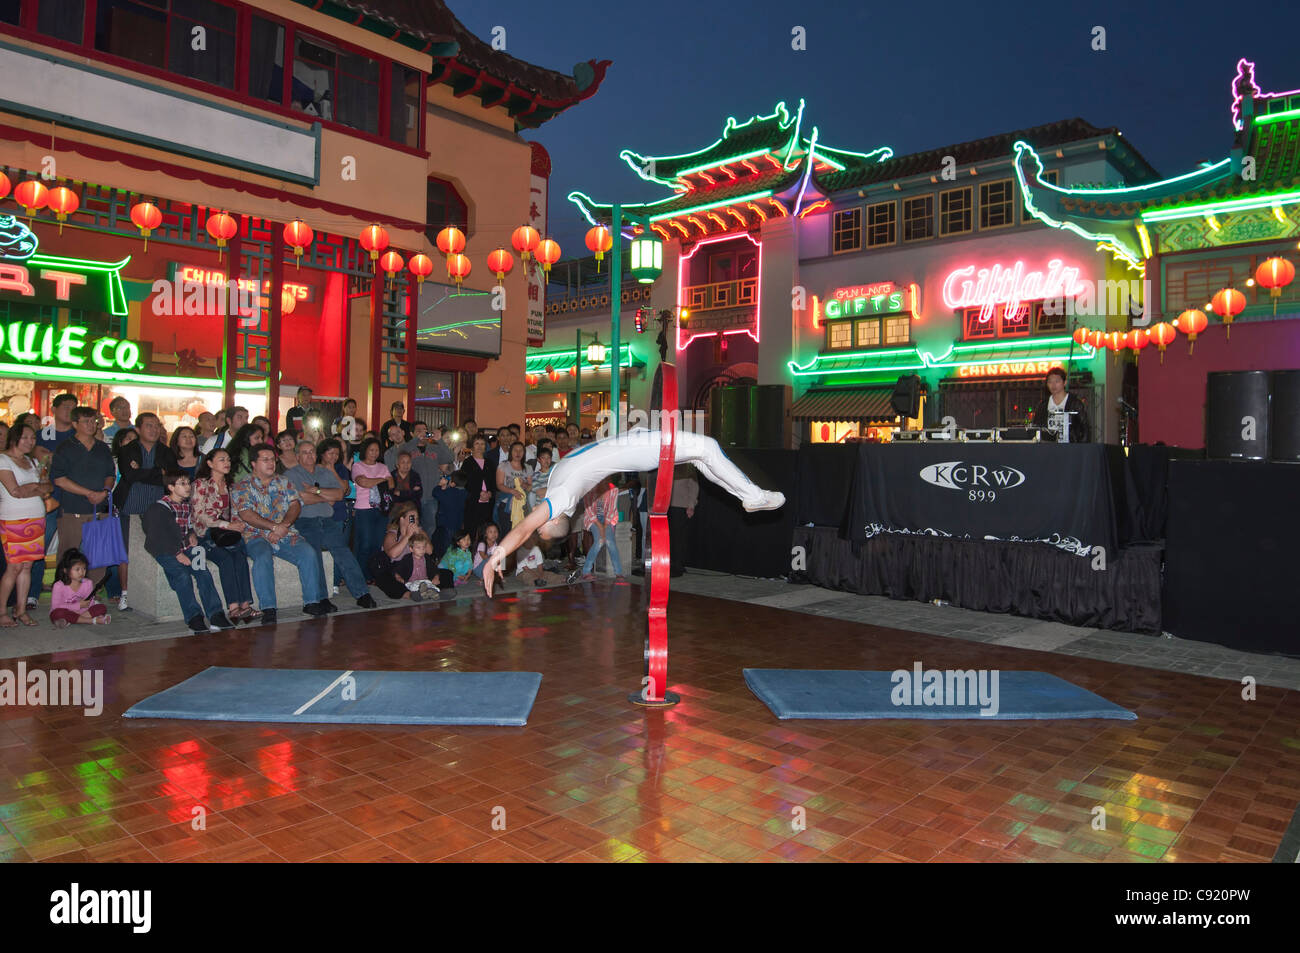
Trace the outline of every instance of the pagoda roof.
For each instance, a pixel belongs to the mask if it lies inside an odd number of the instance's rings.
[[[815,126],[807,137],[802,134],[803,100],[793,112],[781,101],[769,116],[756,116],[742,123],[729,117],[719,140],[695,152],[672,156],[644,156],[627,149],[619,154],[640,177],[674,190],[672,194],[651,202],[621,205],[625,214],[649,218],[653,228],[662,238],[688,241],[732,231],[757,229],[769,217],[780,217],[820,210],[821,191],[809,181],[817,172],[828,173],[846,168],[847,163],[867,164],[888,159],[893,151],[882,147],[871,153],[857,153],[821,146]],[[577,190],[568,196],[590,223],[610,224],[613,205],[598,202]]]
[[[890,158],[886,161],[850,163],[842,170],[816,175],[815,180],[823,192],[832,193],[924,175],[937,175],[946,157],[952,157],[958,167],[1003,159],[1011,155],[1017,142],[1024,141],[1042,149],[1083,141],[1118,135],[1117,129],[1097,127],[1080,118],[1070,118],[1051,123]],[[1137,152],[1128,146],[1136,179],[1156,178],[1156,171]],[[833,156],[837,155],[834,150],[827,150]]]
[[[598,91],[611,60],[591,60],[575,65],[572,76],[539,66],[498,51],[463,26],[443,0],[295,0],[300,5],[315,9],[433,56],[436,62],[429,82],[449,85],[458,96],[476,95],[485,109],[504,106],[519,128],[535,128]]]
[[[1253,81],[1254,65],[1242,59],[1233,86],[1232,118],[1236,141],[1229,156],[1177,176],[1130,187],[1064,188],[1042,180],[1043,164],[1029,142],[1016,142],[1016,171],[1028,208],[1045,223],[1106,244],[1136,267],[1151,254],[1148,228],[1167,221],[1208,218],[1237,211],[1273,208],[1281,219],[1281,206],[1300,203],[1300,89],[1284,93],[1261,93]]]

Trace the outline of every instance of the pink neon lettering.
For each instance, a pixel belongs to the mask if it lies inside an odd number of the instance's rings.
[[[26,296],[35,296],[35,290],[28,279],[28,272],[25,267],[18,265],[0,265],[0,290],[15,291]]]
[[[55,292],[57,300],[66,301],[70,299],[70,285],[85,286],[87,280],[85,275],[75,273],[42,269],[39,276],[43,279],[55,282]]]
[[[1046,276],[1040,271],[1026,272],[1023,261],[1017,261],[1009,269],[999,263],[977,271],[973,265],[952,270],[945,279],[942,292],[945,306],[951,309],[979,307],[980,322],[990,321],[1000,305],[1007,314],[1015,314],[1022,302],[1057,297],[1070,297],[1078,293],[1079,268],[1065,267],[1060,258],[1049,261]]]

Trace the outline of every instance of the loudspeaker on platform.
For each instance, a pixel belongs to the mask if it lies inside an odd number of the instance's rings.
[[[749,448],[784,449],[791,447],[791,426],[790,409],[792,398],[792,389],[790,385],[755,385],[750,388],[749,399]]]
[[[1270,433],[1272,446],[1269,459],[1278,462],[1300,462],[1300,369],[1273,371]]]
[[[750,416],[750,405],[749,386],[734,386],[732,387],[715,387],[710,393],[710,414],[709,419],[710,435],[723,447],[745,446],[749,438]]]
[[[921,378],[916,374],[898,377],[891,399],[891,408],[899,415],[906,418],[914,418],[918,416],[920,410]]]
[[[1233,371],[1207,373],[1206,410],[1206,450],[1208,459],[1235,460],[1265,460],[1270,454],[1270,410],[1271,374],[1267,371]]]

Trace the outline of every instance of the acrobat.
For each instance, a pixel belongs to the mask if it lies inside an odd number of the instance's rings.
[[[552,471],[545,496],[524,519],[507,534],[488,561],[483,577],[486,592],[490,598],[495,578],[504,572],[506,558],[537,531],[543,539],[561,539],[569,533],[569,519],[584,496],[611,473],[652,471],[658,468],[662,436],[659,430],[636,429],[617,436],[606,438],[569,453],[558,462]],[[692,464],[703,476],[738,498],[745,510],[750,512],[776,509],[784,505],[785,497],[779,492],[765,490],[753,483],[723,452],[714,438],[679,430],[674,436],[675,462]]]

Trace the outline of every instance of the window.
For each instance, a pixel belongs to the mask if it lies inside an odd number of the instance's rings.
[[[1033,304],[1021,302],[1014,311],[1009,311],[1004,307],[998,308],[998,318],[1000,322],[999,337],[1009,337],[1028,336],[1030,332],[1033,309]]]
[[[981,320],[981,308],[965,308],[963,312],[963,319],[964,339],[969,340],[991,339],[997,336],[998,321],[996,312],[991,318]]]
[[[880,319],[856,321],[856,347],[872,347],[880,345]]]
[[[429,177],[427,187],[426,214],[426,235],[431,244],[436,244],[436,234],[449,225],[457,226],[468,233],[468,221],[466,204],[452,184],[442,179]]]
[[[910,339],[910,318],[906,316],[885,318],[885,344],[890,345],[907,343]]]
[[[84,0],[41,0],[37,9],[37,29],[41,34],[75,44],[81,44],[83,39],[84,12]]]
[[[283,105],[283,69],[285,42],[284,28],[278,24],[253,14],[251,18],[248,95],[253,98]]]
[[[862,239],[861,231],[862,215],[861,207],[835,212],[833,217],[832,238],[832,252],[837,253],[860,250]]]
[[[970,187],[966,187],[943,192],[940,196],[940,234],[944,236],[968,232],[972,230],[972,191]]]
[[[906,199],[903,206],[904,241],[908,242],[932,238],[934,234],[934,200],[932,195]]]
[[[420,95],[421,74],[416,70],[394,63],[392,69],[390,94],[389,137],[392,141],[418,149],[420,141],[421,102]]]
[[[207,0],[98,0],[95,45],[98,50],[226,88],[234,87],[237,16],[235,9]],[[201,37],[202,49],[194,49]]]
[[[874,247],[894,244],[896,240],[896,202],[891,201],[868,206],[868,220],[867,243],[869,247]]]
[[[853,327],[851,322],[839,322],[828,325],[828,347],[833,350],[852,347],[852,337]]]
[[[22,0],[0,0],[0,22],[18,26],[21,22],[21,12]]]
[[[368,57],[340,50],[312,37],[300,35],[295,38],[295,50],[291,91],[291,104],[294,109],[368,133],[379,134],[379,63]]]
[[[1022,302],[1014,312],[1008,313],[1004,306],[998,306],[988,320],[981,320],[981,308],[968,308],[963,311],[964,339],[969,340],[1027,337],[1032,333],[1060,332],[1066,329],[1067,316],[1045,313],[1043,300]]]
[[[1035,333],[1061,332],[1066,331],[1068,321],[1065,307],[1057,307],[1058,314],[1048,314],[1043,301],[1033,302],[1033,319]]]
[[[1003,227],[1014,223],[1014,208],[1012,184],[1010,179],[980,184],[980,229]]]

